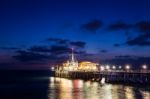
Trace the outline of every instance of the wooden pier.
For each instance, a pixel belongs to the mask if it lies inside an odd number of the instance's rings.
[[[128,83],[143,84],[150,84],[150,71],[146,70],[148,71],[119,71],[115,70],[117,71],[97,71],[93,72],[77,71],[68,71],[70,72],[64,71],[55,72],[55,76],[58,77],[68,78],[73,79],[80,79],[89,80],[98,81],[100,82],[102,78],[105,78],[105,82],[110,83]]]

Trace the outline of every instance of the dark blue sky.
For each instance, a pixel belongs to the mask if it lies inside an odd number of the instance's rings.
[[[69,48],[74,47],[77,52],[77,56],[83,60],[87,59],[88,60],[101,61],[107,59],[113,59],[117,57],[144,57],[149,58],[150,56],[149,52],[150,48],[150,9],[150,0],[1,0],[0,3],[0,48],[0,60],[1,68],[31,68],[33,67],[29,65],[37,64],[33,68],[47,68],[48,64],[52,64],[58,62],[55,60],[60,60],[65,59],[67,52]],[[35,67],[38,63],[39,67]],[[13,63],[12,67],[9,65]],[[45,65],[42,67],[43,63]]]

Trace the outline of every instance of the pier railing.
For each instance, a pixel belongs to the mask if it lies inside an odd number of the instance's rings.
[[[67,72],[63,71],[58,71],[55,73],[57,77],[62,77],[74,79],[74,78],[87,79],[87,80],[90,79],[98,81],[101,81],[102,78],[105,78],[106,80],[106,82],[111,82],[132,83],[146,84],[150,84],[150,70],[106,70],[102,71],[71,71]]]

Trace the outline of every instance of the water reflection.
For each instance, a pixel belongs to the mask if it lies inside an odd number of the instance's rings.
[[[135,96],[134,92],[133,87],[126,86],[128,87],[124,87],[125,97],[125,99],[136,99]]]
[[[100,83],[96,82],[87,81],[79,80],[73,80],[62,78],[58,78],[50,77],[49,90],[48,98],[51,99],[149,99],[150,95],[150,91],[145,91],[140,89],[136,87],[127,86],[123,85],[116,85],[106,84],[102,86]]]
[[[143,99],[150,99],[150,93],[145,91],[143,92],[142,93]]]

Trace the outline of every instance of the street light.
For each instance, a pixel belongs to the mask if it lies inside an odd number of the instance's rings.
[[[112,66],[112,70],[113,68],[115,71],[116,67],[117,66]]]
[[[142,69],[146,70],[147,69],[147,65],[143,65],[142,68]]]
[[[54,67],[51,67],[52,72],[54,69]]]
[[[122,66],[117,67],[120,69],[122,69]]]
[[[126,70],[130,70],[130,66],[128,65],[126,65],[125,68]]]
[[[100,70],[103,71],[104,70],[104,66],[100,66]]]
[[[108,65],[106,65],[106,69],[109,70],[110,68],[110,66]]]

